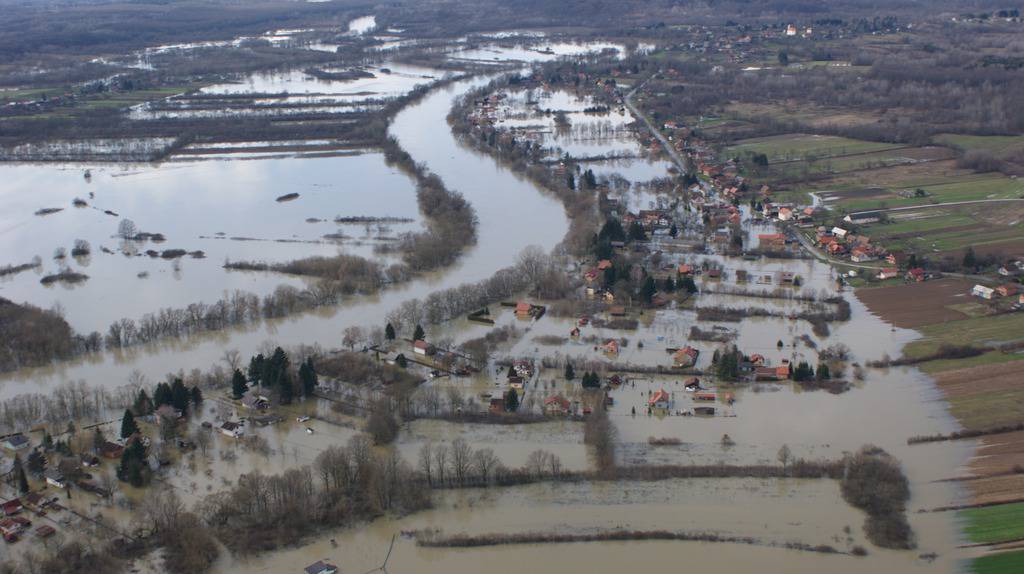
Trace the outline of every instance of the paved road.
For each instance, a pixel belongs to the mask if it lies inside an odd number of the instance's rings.
[[[634,94],[650,81],[651,78],[647,78],[630,91],[624,98],[624,103],[633,115],[643,120],[654,137],[658,139],[661,144],[681,173],[686,173],[685,161],[676,149],[646,115],[637,108],[632,101]]]

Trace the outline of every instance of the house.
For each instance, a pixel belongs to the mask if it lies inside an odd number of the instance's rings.
[[[797,34],[797,29],[795,25],[791,24],[786,27],[785,35],[790,37],[798,35]]]
[[[796,282],[796,276],[795,272],[787,271],[780,271],[778,274],[778,278],[779,284],[792,284]]]
[[[1001,275],[1008,277],[1016,277],[1024,274],[1024,261],[1013,261],[999,267],[998,272]]]
[[[110,441],[106,441],[97,448],[97,454],[103,458],[112,459],[120,459],[124,451],[124,446]]]
[[[849,214],[842,219],[846,222],[857,225],[869,224],[870,223],[875,223],[881,220],[881,212],[877,211],[872,211],[868,212],[864,212]]]
[[[648,408],[655,410],[668,410],[672,408],[672,401],[669,393],[662,389],[652,394],[648,401]]]
[[[332,564],[327,563],[323,561],[318,561],[304,568],[305,574],[336,574],[338,571],[338,567]]]
[[[992,299],[994,295],[995,291],[994,289],[978,284],[972,288],[971,295],[974,296],[985,299]]]
[[[780,221],[790,221],[793,217],[793,210],[787,207],[781,207],[778,212],[778,216],[777,216]]]
[[[532,317],[532,305],[528,303],[524,302],[517,302],[515,308],[515,315],[519,318],[524,319],[528,319]]]
[[[874,259],[872,254],[870,248],[862,246],[857,246],[852,249],[850,255],[851,262],[866,262]]]
[[[580,336],[581,331],[578,327],[574,327],[570,332],[570,337],[574,339],[578,339]]]
[[[413,342],[414,349],[414,353],[417,354],[426,356],[427,355],[432,354],[432,346],[423,340],[417,340]]]
[[[713,392],[697,392],[694,396],[694,400],[698,401],[709,402],[713,402],[717,400],[717,394]]]
[[[894,250],[887,254],[886,258],[887,262],[897,267],[901,267],[907,262],[908,258],[907,254],[901,250]]]
[[[761,366],[755,366],[754,373],[754,381],[776,381],[780,380],[779,372],[777,367]]]
[[[544,402],[544,413],[551,416],[564,415],[570,413],[571,404],[569,400],[559,395],[547,397]]]
[[[0,510],[2,510],[4,516],[12,516],[18,514],[24,509],[21,501],[18,497],[0,504]]]
[[[894,268],[883,268],[877,275],[878,279],[883,280],[894,278],[898,276],[898,269]]]
[[[624,306],[611,306],[608,311],[609,315],[618,317],[625,316],[626,311]]]
[[[3,439],[2,446],[6,449],[12,451],[19,451],[28,448],[30,445],[28,438],[20,433],[15,433]]]
[[[831,231],[832,235],[840,239],[845,239],[848,233],[848,230],[838,227],[833,227]]]
[[[759,245],[766,248],[783,248],[785,245],[785,235],[781,233],[775,233],[773,234],[759,234],[758,237]]]
[[[686,264],[680,264],[678,268],[678,273],[681,275],[689,275],[693,273],[693,266]]]
[[[48,485],[63,489],[67,487],[67,482],[61,472],[56,469],[47,469],[44,474],[45,480]]]
[[[16,541],[18,535],[22,532],[23,528],[22,524],[9,518],[6,518],[0,521],[0,532],[7,541]]]
[[[598,262],[597,269],[601,271],[608,269],[612,267],[612,262],[607,259],[603,259]]]
[[[505,412],[505,406],[506,404],[504,396],[500,397],[492,397],[489,402],[489,406],[488,411],[492,414],[500,414]]]
[[[687,368],[695,365],[700,351],[689,346],[686,346],[675,353],[673,358],[674,364],[677,367]]]
[[[922,282],[926,280],[926,276],[925,272],[923,268],[918,267],[909,270],[906,274],[906,279],[909,281]]]
[[[57,532],[52,526],[47,525],[43,525],[38,527],[35,531],[35,535],[39,538],[47,538],[51,536]]]
[[[264,410],[270,407],[270,403],[267,397],[260,395],[253,391],[249,391],[243,396],[241,401],[243,406],[251,410]]]
[[[1019,290],[1017,286],[1012,284],[1005,284],[997,287],[996,292],[1002,297],[1009,297],[1017,294]]]
[[[604,344],[603,349],[605,354],[611,356],[617,355],[619,352],[619,345],[618,341],[613,339],[608,341]]]
[[[89,454],[82,454],[80,457],[81,466],[85,468],[91,468],[98,467],[100,463],[99,457]]]
[[[226,436],[233,438],[238,438],[244,435],[244,429],[241,423],[230,421],[226,421],[219,428],[220,432]]]
[[[159,419],[165,419],[173,421],[180,419],[183,415],[181,411],[170,405],[162,405],[154,411],[154,415]]]

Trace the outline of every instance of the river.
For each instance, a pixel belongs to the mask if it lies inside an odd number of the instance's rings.
[[[374,296],[356,297],[339,306],[256,325],[114,352],[106,352],[46,367],[19,371],[5,376],[0,384],[0,399],[27,392],[45,392],[65,380],[83,380],[92,385],[113,388],[124,384],[135,369],[153,381],[180,369],[205,368],[219,360],[226,349],[238,349],[245,357],[266,341],[278,341],[284,345],[317,344],[331,348],[340,346],[342,329],[351,325],[382,325],[387,313],[409,299],[424,297],[431,292],[490,277],[496,270],[512,264],[523,249],[534,244],[549,252],[563,237],[569,224],[560,202],[524,179],[498,165],[495,160],[458,143],[446,122],[453,100],[487,81],[482,78],[458,82],[436,90],[398,114],[389,130],[411,156],[441,177],[449,188],[462,193],[475,209],[479,220],[477,243],[453,266]],[[362,192],[375,195],[372,185]],[[338,178],[350,177],[339,172]]]

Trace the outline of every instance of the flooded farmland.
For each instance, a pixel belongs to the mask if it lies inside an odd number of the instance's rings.
[[[295,572],[320,559],[346,572],[480,572],[562,571],[615,572],[637,567],[742,572],[959,572],[973,554],[949,507],[959,505],[974,441],[907,442],[910,437],[947,435],[960,429],[929,376],[912,366],[880,367],[921,336],[872,314],[834,266],[809,256],[758,204],[728,197],[663,151],[627,98],[603,98],[582,70],[577,91],[522,68],[591,57],[613,67],[655,48],[646,42],[588,41],[524,32],[466,36],[430,53],[435,68],[381,54],[372,64],[248,72],[133,106],[124,113],[137,121],[253,119],[325,114],[343,127],[428,84],[433,87],[389,119],[387,131],[411,160],[403,165],[390,147],[353,145],[341,138],[188,140],[160,163],[10,163],[0,166],[0,265],[34,264],[0,278],[0,297],[56,311],[79,333],[104,332],[117,320],[217,300],[237,290],[264,297],[278,289],[309,290],[316,280],[296,274],[229,269],[227,262],[283,263],[309,257],[358,256],[387,267],[404,261],[389,245],[443,227],[417,195],[432,184],[460,194],[476,215],[475,238],[453,262],[308,311],[0,374],[0,414],[8,425],[52,408],[70,412],[95,389],[117,408],[95,410],[86,427],[24,429],[32,444],[50,442],[56,464],[32,477],[49,493],[64,494],[55,470],[85,469],[91,495],[76,486],[50,518],[62,542],[81,532],[136,543],[156,534],[155,492],[194,512],[217,549],[211,572]],[[846,489],[857,456],[890,462],[909,488],[905,506],[891,513],[913,530],[902,550],[879,543],[870,518]],[[417,42],[387,18],[358,17],[307,47],[314,52],[356,41],[401,51]],[[318,516],[284,543],[234,533],[252,534],[244,512],[294,496],[298,490],[316,503],[286,510],[293,517]],[[537,284],[470,307],[472,286],[503,273],[527,275]],[[161,547],[153,542],[128,560],[135,572],[161,572]],[[257,38],[279,48],[315,29],[277,29]],[[445,320],[429,320],[427,297],[444,290]],[[490,84],[500,70],[541,89]],[[74,448],[103,455],[107,460],[62,456]],[[456,81],[449,72],[462,64],[478,73]],[[405,490],[425,496],[401,507]],[[812,368],[810,377],[796,378],[797,365]],[[132,487],[134,472],[153,481]],[[346,505],[340,518],[323,510]]]

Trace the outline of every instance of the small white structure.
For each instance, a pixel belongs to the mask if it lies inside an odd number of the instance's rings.
[[[838,227],[832,227],[831,233],[836,237],[843,239],[845,239],[848,231],[842,228]]]
[[[994,296],[995,290],[991,288],[978,284],[973,287],[971,293],[974,296],[985,299],[992,299]]]
[[[63,475],[57,469],[48,469],[44,475],[47,484],[59,488],[63,489],[67,487],[67,483]]]

